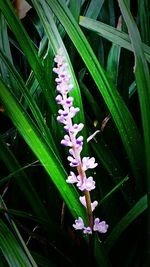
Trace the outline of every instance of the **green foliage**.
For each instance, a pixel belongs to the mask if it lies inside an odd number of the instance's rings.
[[[149,114],[150,92],[149,86],[150,38],[148,28],[150,17],[148,0],[136,1],[136,8],[131,1],[119,0],[117,4],[114,0],[103,1],[91,0],[78,1],[54,0],[34,0],[28,1],[32,8],[23,19],[19,18],[11,0],[0,0],[0,117],[1,121],[0,134],[0,160],[1,176],[0,182],[1,194],[0,217],[0,266],[84,266],[88,265],[103,267],[119,266],[126,267],[140,267],[150,263],[150,178],[150,129]],[[80,113],[76,117],[76,122],[83,122],[85,126],[83,131],[84,141],[84,147],[83,156],[94,156],[99,164],[94,175],[96,186],[92,196],[100,202],[93,215],[106,220],[109,225],[108,232],[104,235],[96,235],[93,244],[93,254],[88,256],[88,239],[72,229],[73,220],[80,216],[86,220],[85,210],[80,204],[78,191],[72,186],[66,183],[67,176],[70,170],[66,159],[67,151],[59,145],[64,133],[56,118],[58,109],[55,99],[56,93],[55,75],[52,70],[54,66],[54,57],[59,47],[63,47],[65,59],[67,61],[74,88],[71,94],[74,98],[76,106],[80,107]],[[86,142],[88,136],[93,136],[90,142]]]

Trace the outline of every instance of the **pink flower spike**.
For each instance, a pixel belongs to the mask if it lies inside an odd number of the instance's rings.
[[[73,226],[76,230],[80,230],[84,229],[84,225],[83,221],[81,217],[79,217],[79,218],[75,220],[75,224],[73,224]]]
[[[106,233],[109,226],[108,227],[108,223],[107,225],[105,221],[101,221],[101,223],[99,218],[97,218],[94,220],[94,224],[93,229],[94,231],[98,231],[100,233]]]
[[[92,158],[88,157],[83,157],[82,162],[82,167],[85,172],[87,169],[92,169],[94,168],[99,164],[95,163],[95,159],[93,156]]]
[[[74,173],[74,172],[71,171],[70,174],[67,179],[66,182],[72,184],[77,182],[77,180],[78,182],[77,177]]]

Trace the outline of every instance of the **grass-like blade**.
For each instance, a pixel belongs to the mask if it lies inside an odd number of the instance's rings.
[[[45,218],[45,220],[49,220],[49,217],[47,212],[44,206],[38,196],[31,183],[30,183],[26,174],[21,167],[14,155],[9,148],[5,143],[0,134],[0,157],[1,159],[5,164],[10,172],[13,173],[14,177],[14,178],[19,186],[22,193],[25,197],[32,209],[36,215],[42,218]],[[16,171],[19,170],[20,170],[20,174]],[[2,179],[1,181],[7,181]],[[9,178],[7,180],[11,178],[9,176]]]
[[[39,56],[26,31],[18,17],[10,1],[9,0],[5,1],[0,0],[0,9],[5,17],[20,46],[20,47],[24,53],[39,83],[44,94],[50,110],[51,110],[52,114],[57,114],[57,110],[56,105],[54,98],[54,95],[50,87],[49,80],[49,76],[48,78],[46,74],[44,68],[42,64],[42,61]],[[51,99],[51,101],[48,100]]]
[[[149,45],[150,45],[150,34],[149,27],[150,21],[149,12],[146,12],[150,9],[149,8],[148,0],[143,1],[143,2],[139,0],[138,1],[138,10],[139,14],[140,26],[141,38],[143,42]]]
[[[101,22],[87,17],[81,16],[80,17],[80,25],[85,28],[91,30],[89,31],[94,31],[94,32],[117,45],[118,45],[130,51],[133,51],[133,47],[132,47],[130,39],[128,34],[125,33],[118,30],[111,26]],[[142,42],[145,55],[148,62],[150,62],[150,47],[143,43]]]
[[[148,206],[148,224],[147,222],[148,228],[147,236],[148,238],[148,249],[147,253],[148,257],[148,264],[150,264],[150,178],[149,180],[150,174],[150,129],[149,114],[150,92],[150,77],[148,65],[145,57],[144,54],[141,38],[136,24],[134,20],[127,4],[126,1],[122,1],[118,0],[121,11],[128,28],[130,38],[132,43],[135,59],[135,67],[134,69],[137,87],[138,94],[139,98],[141,113],[143,129],[145,148],[146,161],[147,181]]]
[[[0,218],[0,230],[1,228],[0,235],[0,247],[5,258],[10,267],[19,267],[21,266],[24,267],[33,267],[28,258],[19,244],[9,229]]]
[[[90,18],[95,19],[97,18],[103,5],[104,1],[105,0],[91,0],[91,1],[85,14],[85,16]]]
[[[112,231],[108,237],[106,243],[107,250],[109,251],[113,246],[119,237],[126,228],[147,209],[147,197],[146,195],[142,197],[129,211],[120,221]]]
[[[23,80],[19,74],[16,70],[11,63],[0,49],[0,57],[2,60],[4,65],[7,70],[15,80],[17,83],[17,90],[24,96],[27,103],[30,108],[30,109],[34,116],[38,126],[43,135],[49,144],[54,150],[56,153],[57,149],[56,146],[50,131],[47,126],[41,113],[35,101],[25,84]],[[13,86],[9,89],[12,90],[14,93],[15,89],[14,86],[12,85]]]

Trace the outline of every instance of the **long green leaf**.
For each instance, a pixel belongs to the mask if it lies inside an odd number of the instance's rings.
[[[29,260],[24,252],[13,235],[12,234],[9,229],[3,222],[0,218],[0,247],[5,258],[9,265],[9,266],[14,267],[21,267],[19,266],[26,267],[32,267],[31,262],[30,264]]]
[[[113,247],[115,243],[123,232],[133,221],[147,209],[147,196],[145,196],[141,198],[130,210],[120,221],[112,231],[108,237],[106,242],[106,246],[108,251]]]
[[[52,92],[50,87],[48,78],[46,74],[41,60],[38,55],[36,50],[31,41],[28,35],[18,17],[10,1],[8,0],[4,1],[0,0],[0,9],[3,13],[11,29],[15,36],[29,63],[39,83],[44,94],[50,110],[51,110],[52,114],[56,114],[57,112],[56,104],[54,98],[54,93]],[[48,100],[51,99],[51,101]]]
[[[140,24],[141,36],[143,42],[149,45],[150,45],[150,32],[149,30],[150,20],[149,11],[148,13],[149,7],[148,0],[146,0],[142,1],[138,0],[138,8]]]
[[[0,48],[0,57],[2,60],[5,67],[6,69],[7,67],[7,72],[10,73],[17,83],[17,90],[21,92],[19,93],[22,93],[30,108],[30,109],[34,116],[42,134],[45,138],[49,144],[54,150],[56,153],[57,149],[56,146],[50,131],[47,126],[41,113],[35,101],[25,84],[23,80],[19,74],[13,66],[9,61],[1,50]],[[12,88],[9,88],[14,92],[15,89],[13,85],[12,84]]]
[[[11,62],[12,62],[12,58],[10,50],[9,41],[7,31],[7,24],[5,19],[1,11],[0,14],[0,49],[3,49],[5,53],[6,55],[7,53],[7,55]],[[3,66],[1,60],[0,62],[0,72],[2,76],[2,77],[6,79],[8,84],[9,84],[10,86],[11,82],[10,78],[5,68],[5,66]]]
[[[144,137],[145,147],[146,160],[147,182],[148,204],[148,231],[147,235],[148,239],[148,249],[147,253],[148,257],[148,264],[150,264],[150,155],[150,125],[149,116],[150,94],[150,77],[149,70],[144,53],[142,44],[139,32],[136,24],[132,16],[126,1],[122,1],[118,0],[121,11],[123,15],[125,21],[127,25],[133,48],[135,57],[135,68],[134,70],[136,79],[137,89],[138,92],[141,111],[142,120]]]
[[[116,29],[111,26],[96,20],[81,16],[80,17],[80,25],[85,28],[91,30],[89,31],[93,31],[99,35],[112,42],[115,44],[120,46],[130,51],[133,51],[133,47],[132,47],[130,39],[128,35],[129,34],[127,34]],[[142,43],[145,55],[148,62],[150,62],[150,47],[143,43]]]
[[[19,187],[23,195],[25,195],[25,197],[35,214],[40,217],[45,218],[47,221],[49,218],[48,214],[44,206],[41,202],[37,194],[32,185],[29,181],[28,178],[23,170],[22,169],[19,176],[16,172],[19,169],[21,169],[21,167],[19,163],[12,152],[11,152],[9,148],[2,139],[1,134],[0,137],[0,157],[7,167],[9,171],[14,173],[14,176]],[[0,90],[1,92],[1,87]]]
[[[91,0],[91,1],[87,10],[85,16],[90,18],[95,19],[97,18],[103,5],[104,1],[105,0]]]

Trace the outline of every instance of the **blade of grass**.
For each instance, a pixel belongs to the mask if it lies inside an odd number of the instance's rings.
[[[19,244],[20,244],[27,256],[30,261],[30,263],[31,263],[33,267],[38,267],[30,253],[26,245],[25,244],[25,243],[19,232],[19,231],[16,226],[14,222],[8,215],[9,214],[5,214],[6,217],[10,225],[12,230],[13,230],[13,234],[14,233],[17,240]],[[7,209],[6,205],[2,197],[0,197],[0,206],[4,207],[7,211]]]
[[[150,33],[149,29],[150,21],[149,12],[146,12],[149,10],[148,1],[149,0],[146,0],[142,1],[138,0],[138,8],[140,23],[140,27],[141,37],[142,41],[148,45],[150,45]]]
[[[56,267],[58,266],[53,263],[53,262],[46,258],[42,255],[38,253],[34,252],[31,252],[31,253],[33,257],[36,261],[39,266],[44,267]]]
[[[12,177],[21,172],[27,168],[31,167],[36,163],[40,161],[37,160],[33,162],[22,167],[15,171],[11,173],[7,176],[3,178],[1,178],[0,183],[0,185],[4,183],[9,181]]]
[[[108,76],[116,88],[117,88],[118,74],[119,69],[119,65],[120,57],[121,47],[115,44],[112,44],[112,45],[109,52],[107,60],[107,64],[106,71]],[[118,27],[118,31],[121,27],[120,22],[120,20],[119,18],[117,29]]]
[[[10,60],[12,63],[12,58],[10,50],[9,41],[7,31],[7,24],[5,19],[1,11],[0,13],[0,48],[3,49],[3,50]],[[8,74],[5,68],[5,65],[4,67],[1,61],[0,64],[0,71],[3,78],[5,78],[6,81],[7,79],[7,84],[9,84],[10,86],[11,82],[10,77],[8,77]]]
[[[110,251],[111,249],[114,245],[117,240],[124,230],[128,228],[127,227],[147,209],[147,197],[146,195],[142,197],[129,211],[120,221],[115,227],[112,231],[108,237],[106,241],[106,245],[107,251]]]
[[[47,221],[49,218],[49,216],[46,210],[40,200],[37,194],[32,185],[29,181],[24,171],[22,169],[21,171],[19,176],[17,172],[15,171],[21,169],[21,167],[19,163],[12,152],[11,152],[9,148],[2,139],[1,134],[0,137],[0,157],[3,161],[7,167],[10,172],[14,173],[16,181],[18,184],[20,189],[25,196],[29,204],[30,205],[37,216],[45,218]]]
[[[52,114],[57,114],[57,109],[56,104],[54,98],[54,93],[51,89],[49,84],[49,80],[47,76],[45,74],[44,67],[42,66],[42,62],[39,57],[36,50],[31,41],[28,35],[18,17],[10,1],[9,0],[5,1],[0,0],[0,9],[3,13],[9,25],[17,40],[29,63],[39,83],[44,94],[50,110],[51,110]],[[51,99],[51,101],[48,100]]]
[[[130,51],[133,51],[133,47],[132,47],[130,39],[128,35],[116,29],[109,25],[108,25],[96,20],[81,16],[80,17],[80,26],[81,26],[94,32],[117,45],[118,45]],[[150,47],[143,43],[142,43],[145,55],[148,62],[150,62]]]
[[[10,73],[17,83],[17,88],[18,92],[20,91],[25,98],[26,102],[27,102],[29,107],[35,118],[38,126],[39,127],[41,132],[47,141],[47,143],[54,149],[55,153],[57,150],[56,146],[50,131],[47,126],[43,117],[37,105],[25,84],[23,80],[19,74],[16,70],[3,53],[1,49],[0,50],[0,57],[2,60],[4,65],[7,70],[8,73]],[[11,92],[14,92],[16,87],[14,88],[13,84],[12,86],[13,87],[9,89],[13,91]]]
[[[126,1],[122,1],[118,0],[119,5],[123,16],[128,28],[129,36],[130,36],[134,52],[135,58],[135,69],[134,69],[137,87],[138,94],[139,98],[141,113],[143,129],[144,137],[145,148],[146,160],[147,182],[148,205],[148,220],[147,225],[148,229],[147,234],[147,254],[148,266],[150,263],[150,155],[150,131],[149,114],[150,92],[150,80],[149,69],[144,55],[143,48],[139,32],[135,22],[132,16]]]
[[[4,224],[2,220],[0,218],[0,230],[1,228],[0,235],[0,247],[5,258],[9,265],[9,266],[14,267],[21,267],[19,266],[26,267],[32,267],[32,265],[24,252],[21,247],[18,243],[15,238],[12,234],[8,227]]]
[[[117,191],[115,190],[118,190],[124,183],[125,182],[130,178],[127,176],[121,180],[109,193],[105,195],[101,201],[100,200],[99,205],[103,204],[103,202],[104,202],[111,196],[112,196],[113,193]]]
[[[69,4],[69,8],[71,12],[76,20],[77,21],[79,21],[79,17],[81,4],[81,0],[75,0],[77,1],[71,0],[70,0]]]
[[[110,22],[109,23],[110,25],[115,27],[115,22],[116,24],[115,19],[116,21],[115,15],[114,2],[112,0],[108,0],[108,4],[109,14],[109,20]]]
[[[90,18],[95,19],[97,18],[99,14],[101,9],[104,2],[104,0],[91,0],[91,1],[87,10],[85,14],[85,16]]]

